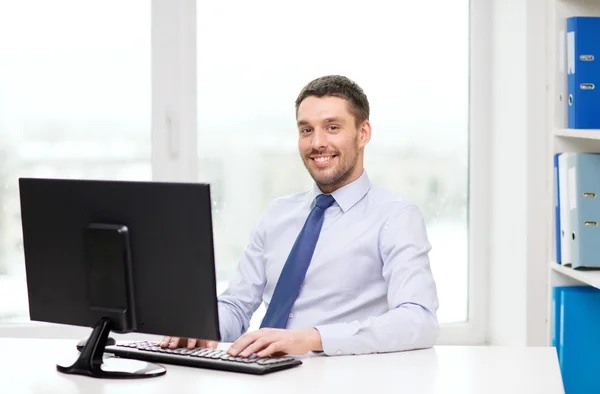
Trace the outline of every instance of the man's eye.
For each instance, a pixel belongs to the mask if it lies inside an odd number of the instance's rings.
[[[301,133],[308,133],[312,130],[309,128],[304,128],[306,129],[301,129]]]
[[[332,125],[327,128],[330,130],[338,130],[339,128],[339,126],[333,125]]]

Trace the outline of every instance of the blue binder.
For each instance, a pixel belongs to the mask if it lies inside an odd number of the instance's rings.
[[[563,289],[561,293],[560,333],[559,338],[559,363],[566,393],[600,393],[600,376],[597,369],[600,364],[600,315],[600,290],[587,286],[578,288]]]
[[[554,155],[554,196],[555,235],[555,262],[561,264],[561,236],[560,213],[560,198],[559,175],[559,159],[560,153]]]
[[[560,358],[559,349],[559,341],[558,339],[560,335],[560,321],[561,299],[562,291],[565,287],[556,286],[552,288],[552,313],[551,317],[552,337],[552,342],[551,346],[556,347],[557,353]]]
[[[600,31],[600,17],[572,17],[567,19],[567,36],[568,94],[568,127],[580,129],[600,129],[600,80]]]
[[[571,239],[572,267],[600,267],[600,153],[578,153],[568,156],[569,199],[572,237]]]
[[[561,311],[563,310],[562,297],[563,292],[593,292],[600,291],[591,286],[556,286],[552,288],[552,304],[550,320],[551,324],[552,342],[551,346],[555,347],[560,361],[560,354],[561,346],[564,341],[560,338],[562,337],[561,326],[562,321],[561,318]]]

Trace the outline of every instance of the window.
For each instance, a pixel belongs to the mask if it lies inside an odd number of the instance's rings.
[[[403,194],[419,205],[425,216],[432,245],[431,259],[440,299],[439,319],[442,324],[468,321],[468,298],[469,260],[468,256],[469,146],[469,0],[403,3],[399,5],[386,1],[306,0],[293,6],[276,0],[233,1],[207,0],[197,4],[198,147],[200,180],[216,181],[219,187],[215,224],[216,254],[220,289],[224,289],[249,238],[249,233],[272,198],[310,188],[313,182],[301,163],[297,149],[294,102],[301,88],[313,78],[327,74],[345,74],[363,87],[371,102],[373,135],[365,154],[365,167],[373,182]],[[262,308],[252,321],[255,328],[264,312]]]
[[[373,137],[366,150],[365,166],[373,182],[407,196],[423,210],[433,248],[431,258],[440,298],[439,317],[452,343],[481,342],[483,337],[484,275],[486,206],[484,152],[481,148],[486,143],[487,101],[486,91],[489,5],[484,0],[438,0],[397,4],[386,1],[308,0],[293,4],[271,0],[168,0],[136,1],[26,0],[0,3],[0,322],[28,321],[17,185],[19,176],[47,176],[80,178],[184,180],[210,181],[214,202],[214,228],[219,292],[225,288],[253,228],[272,198],[308,189],[313,184],[298,155],[293,102],[303,85],[324,74],[344,74],[359,83],[368,95],[372,109]],[[468,329],[459,335],[454,329],[471,323],[477,314],[477,340]],[[165,115],[175,119],[180,129],[166,132]],[[252,323],[255,328],[265,310],[259,310]]]
[[[0,3],[0,323],[29,320],[19,211],[18,178],[26,176],[44,177],[151,180],[151,123],[150,1],[91,1],[70,0],[44,1],[24,0]]]

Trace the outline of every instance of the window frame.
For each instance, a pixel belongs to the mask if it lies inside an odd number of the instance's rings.
[[[470,0],[469,11],[469,144],[468,249],[469,262],[468,287],[468,320],[463,323],[441,324],[438,345],[484,345],[487,341],[487,306],[489,295],[488,290],[489,252],[491,213],[491,196],[490,192],[492,169],[490,160],[492,135],[491,102],[492,73],[490,60],[492,51],[491,45],[492,41],[492,2],[488,0]]]
[[[156,181],[197,181],[197,154],[196,129],[197,125],[196,92],[196,4],[194,0],[152,0],[150,28],[151,40],[151,113],[151,157],[152,179]],[[32,321],[21,323],[0,323],[0,337],[68,338],[76,339],[90,334],[91,328]],[[125,337],[138,337],[145,334],[129,334]]]
[[[198,57],[196,46],[196,0],[152,0],[151,8],[152,82],[152,167],[153,179],[157,181],[198,181],[198,154],[196,61],[202,61]],[[491,202],[490,187],[491,166],[489,158],[491,141],[491,68],[489,60],[491,55],[491,2],[487,0],[471,0],[469,7],[469,161],[468,236],[469,244],[468,321],[463,323],[441,324],[438,345],[480,345],[486,343],[488,286],[490,211]],[[79,338],[90,333],[90,328],[36,322],[0,324],[0,337]],[[141,334],[131,334],[135,337]]]

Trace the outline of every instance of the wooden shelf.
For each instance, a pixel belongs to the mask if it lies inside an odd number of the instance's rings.
[[[581,139],[600,140],[600,129],[556,129],[554,132],[554,136],[560,137],[577,138]]]
[[[594,270],[575,270],[569,267],[563,266],[554,262],[550,262],[550,266],[552,270],[573,279],[577,281],[600,289],[600,269]]]

